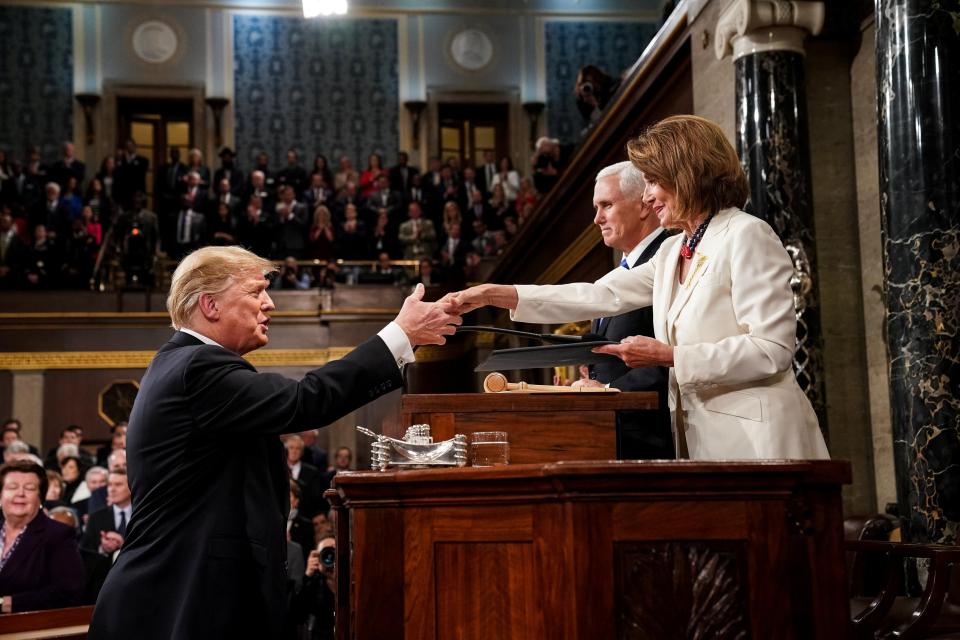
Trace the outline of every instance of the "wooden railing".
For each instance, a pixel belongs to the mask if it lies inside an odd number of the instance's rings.
[[[87,631],[93,612],[93,606],[84,606],[51,610],[0,615],[0,640],[11,640],[16,638],[72,640],[77,639],[83,639],[87,637]]]

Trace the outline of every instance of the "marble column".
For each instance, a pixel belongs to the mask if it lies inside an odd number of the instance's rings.
[[[732,52],[735,61],[737,150],[750,182],[751,196],[747,210],[768,222],[781,238],[794,263],[793,289],[797,321],[796,351],[793,365],[798,382],[809,398],[819,418],[822,430],[826,433],[826,411],[812,197],[804,65],[803,40],[808,33],[818,34],[823,24],[824,6],[822,2],[755,0],[735,0],[722,14],[717,26],[716,53],[721,58]]]
[[[876,36],[880,196],[890,379],[890,396],[898,502],[905,522],[905,540],[956,544],[960,517],[960,35],[960,22],[937,0],[876,0]]]

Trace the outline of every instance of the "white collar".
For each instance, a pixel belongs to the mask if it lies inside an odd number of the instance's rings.
[[[188,334],[196,338],[205,344],[218,346],[223,347],[219,343],[193,330],[186,328],[181,328],[180,331]]]
[[[664,230],[662,227],[657,227],[654,231],[647,235],[637,246],[624,256],[627,260],[629,267],[631,269],[641,255]]]

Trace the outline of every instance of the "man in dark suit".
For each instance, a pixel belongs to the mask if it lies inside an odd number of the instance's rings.
[[[49,178],[58,183],[62,189],[66,188],[67,182],[70,177],[75,177],[78,190],[82,191],[85,174],[85,164],[74,157],[74,144],[68,141],[63,143],[61,149],[62,155],[61,159],[52,164],[48,170]]]
[[[115,199],[124,207],[129,206],[134,194],[139,191],[146,193],[146,176],[149,166],[149,160],[144,156],[137,154],[137,145],[132,139],[128,139],[125,143],[124,151],[119,160],[116,171],[116,183],[114,187]]]
[[[419,175],[419,169],[408,164],[409,160],[408,154],[401,150],[398,154],[398,160],[397,165],[391,168],[389,172],[390,182],[390,188],[394,191],[403,194],[408,193],[414,177]]]
[[[390,220],[396,222],[399,216],[403,206],[403,197],[401,192],[392,190],[390,184],[390,178],[382,173],[377,180],[377,190],[372,192],[365,203],[366,222],[371,225],[376,219],[378,210],[383,209],[387,209]]]
[[[641,173],[627,160],[601,170],[597,176],[594,193],[595,223],[599,226],[605,245],[623,253],[620,268],[633,268],[652,258],[667,235],[653,212],[642,200],[645,184]],[[618,361],[591,366],[591,381],[578,381],[589,386],[608,386],[626,391],[656,391],[659,395],[659,409],[655,411],[620,411],[617,417],[618,459],[670,459],[675,457],[669,410],[667,403],[667,369],[660,367],[631,368]],[[593,321],[592,332],[615,341],[634,335],[653,336],[653,314],[651,306],[609,318],[600,318]]]
[[[107,487],[108,506],[91,513],[89,517],[81,544],[81,548],[113,558],[114,554],[122,548],[128,524],[132,515],[131,495],[128,482],[126,469],[120,468],[109,472]]]
[[[485,161],[477,169],[477,182],[485,197],[490,197],[494,178],[498,172],[495,153],[493,150],[485,150],[483,156]]]
[[[300,515],[308,519],[319,511],[327,512],[328,508],[322,494],[329,487],[325,481],[325,471],[318,468],[307,462],[303,458],[305,446],[301,437],[295,433],[282,438],[286,451],[286,460],[290,475],[300,488],[300,494],[298,498]],[[309,553],[309,549],[305,551]]]
[[[218,154],[221,159],[221,166],[214,173],[213,180],[213,184],[219,185],[222,180],[226,179],[229,183],[231,193],[237,196],[241,196],[244,185],[244,173],[235,166],[235,153],[230,147],[223,147]]]
[[[167,303],[176,332],[156,355],[144,375],[129,421],[127,447],[134,511],[121,552],[101,591],[89,630],[89,638],[278,638],[283,623],[286,579],[286,523],[289,511],[289,476],[278,435],[327,424],[402,385],[401,367],[413,359],[412,346],[444,343],[461,319],[445,313],[445,305],[424,303],[422,286],[406,299],[396,319],[345,357],[306,374],[299,382],[273,373],[259,373],[242,355],[267,344],[270,313],[275,307],[267,292],[272,263],[238,247],[205,247],[184,258],[173,275]]]

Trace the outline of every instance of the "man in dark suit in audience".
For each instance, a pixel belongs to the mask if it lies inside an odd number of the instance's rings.
[[[49,178],[58,183],[62,189],[66,187],[68,179],[72,176],[76,179],[77,189],[82,192],[83,184],[85,176],[85,164],[74,157],[74,146],[72,142],[67,141],[62,144],[61,151],[62,157],[52,164],[48,170]]]
[[[498,172],[495,153],[493,150],[486,150],[483,155],[484,161],[482,165],[477,168],[477,182],[485,197],[489,197],[491,193],[493,181]]]
[[[480,190],[480,186],[477,181],[476,172],[473,168],[469,166],[463,169],[462,180],[458,186],[456,199],[462,210],[466,210],[466,208],[472,204],[473,198],[473,191]]]
[[[310,429],[299,434],[304,443],[303,460],[320,470],[324,473],[328,465],[328,459],[327,452],[317,445],[317,438],[318,434],[316,429]]]
[[[299,164],[296,150],[290,149],[286,153],[287,165],[277,173],[277,185],[278,189],[282,186],[289,186],[293,188],[294,194],[298,194],[306,187],[307,179],[307,174],[304,168]]]
[[[368,225],[372,223],[376,218],[378,209],[387,209],[389,217],[392,221],[396,222],[399,216],[403,206],[403,199],[401,193],[391,189],[389,176],[381,174],[377,179],[377,190],[372,193],[368,198],[365,204]]]
[[[645,184],[642,175],[628,160],[603,169],[597,175],[594,192],[595,224],[599,226],[605,245],[623,253],[620,268],[634,268],[652,258],[667,235],[653,211],[642,200]],[[675,457],[669,409],[667,402],[668,369],[661,367],[631,368],[619,361],[591,366],[591,380],[576,382],[575,386],[608,386],[626,391],[656,391],[660,397],[659,409],[655,411],[620,411],[617,417],[618,458],[623,459],[670,459]],[[650,306],[613,317],[593,320],[592,332],[614,341],[635,335],[653,336],[653,311]]]
[[[132,513],[131,495],[126,470],[121,468],[110,472],[107,485],[107,496],[108,506],[91,513],[89,517],[81,544],[82,548],[99,553],[113,559],[116,552],[122,548]]]
[[[390,188],[394,191],[402,194],[406,194],[410,188],[414,177],[419,175],[419,169],[408,164],[409,160],[409,156],[406,152],[402,151],[398,153],[398,160],[397,164],[389,170],[390,182]]]
[[[310,176],[308,186],[301,195],[301,199],[306,205],[310,221],[312,222],[313,213],[320,204],[325,205],[330,209],[333,203],[329,202],[333,195],[328,185],[324,184],[324,179],[322,173],[315,173]]]
[[[214,173],[213,180],[213,184],[220,184],[221,180],[226,179],[229,183],[231,193],[238,197],[242,195],[244,184],[244,173],[235,166],[235,153],[230,147],[224,147],[219,151],[219,156],[221,160],[221,166]]]
[[[87,505],[88,512],[93,513],[107,506],[108,501],[107,487],[103,486],[92,491]],[[106,466],[109,472],[126,469],[126,453],[124,449],[116,449],[108,455]]]
[[[326,511],[325,501],[322,497],[322,493],[328,488],[325,484],[322,470],[304,461],[303,456],[305,446],[301,437],[295,433],[282,438],[286,451],[287,464],[291,478],[297,482],[301,489],[300,514],[310,519],[318,510]]]
[[[158,168],[154,187],[154,192],[156,196],[157,212],[161,221],[164,231],[170,231],[163,238],[172,240],[173,232],[168,228],[170,221],[175,220],[179,207],[179,199],[184,177],[187,171],[186,165],[180,161],[180,150],[176,147],[171,147],[169,161]]]
[[[270,316],[275,307],[267,291],[272,263],[237,247],[204,247],[182,260],[173,276],[167,303],[176,332],[155,356],[143,377],[130,418],[127,445],[134,511],[121,552],[102,589],[89,629],[89,638],[278,638],[284,620],[286,539],[285,526],[289,511],[289,476],[278,435],[329,423],[402,385],[401,367],[414,359],[413,346],[444,343],[461,319],[446,313],[442,305],[423,302],[423,286],[406,299],[395,321],[345,356],[307,374],[300,381],[258,371],[241,356],[267,344]]]
[[[114,187],[115,200],[122,206],[129,206],[133,196],[137,191],[147,193],[146,182],[146,177],[149,166],[149,159],[137,153],[137,146],[133,139],[128,139],[125,143],[124,152],[119,159],[116,170],[116,183]]]

